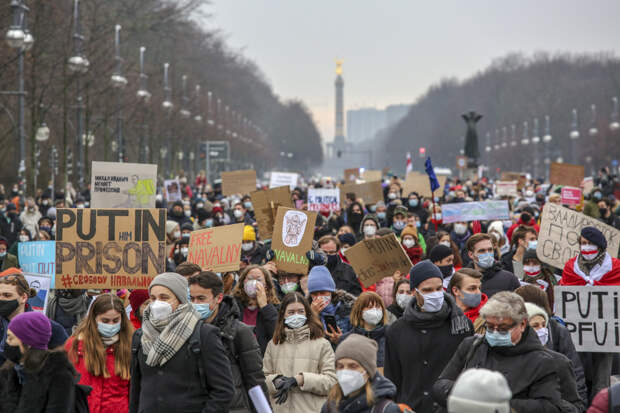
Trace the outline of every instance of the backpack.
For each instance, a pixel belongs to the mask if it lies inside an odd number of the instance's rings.
[[[620,413],[620,383],[615,383],[608,388],[608,396],[609,404],[608,413]]]
[[[82,376],[78,374],[75,380],[75,384],[74,406],[72,412],[77,413],[89,413],[88,396],[92,392],[92,387],[90,386],[79,384],[80,377]]]
[[[371,413],[384,413],[387,407],[391,404],[396,404],[398,407],[400,412],[405,413],[414,413],[414,411],[407,405],[403,403],[396,403],[389,399],[382,399],[371,408]]]

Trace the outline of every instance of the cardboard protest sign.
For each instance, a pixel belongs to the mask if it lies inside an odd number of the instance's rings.
[[[593,177],[585,177],[583,181],[581,186],[583,189],[583,193],[586,194],[590,194],[594,186],[594,184]]]
[[[402,193],[406,197],[410,192],[415,192],[424,197],[432,197],[429,178],[428,175],[413,171],[408,174],[405,180]],[[435,192],[435,196],[442,196],[444,192],[445,183],[447,179],[447,176],[441,175],[436,175],[440,186]]]
[[[317,212],[326,211],[338,211],[340,208],[340,190],[336,188],[334,189],[310,188],[308,191],[308,210]]]
[[[362,241],[347,249],[344,254],[351,264],[363,285],[367,288],[386,277],[392,276],[395,271],[399,271],[403,274],[407,274],[413,265],[395,235],[393,233],[383,237],[372,239]]]
[[[494,201],[470,202],[451,203],[442,205],[442,214],[444,223],[464,222],[471,221],[502,220],[506,220],[510,218],[510,212],[507,200],[496,200]]]
[[[56,244],[55,287],[65,289],[92,289],[117,288],[142,289],[147,288],[153,277],[165,271],[166,257],[166,209],[59,209],[57,213],[56,232]]]
[[[565,322],[575,348],[579,352],[620,352],[619,304],[620,286],[555,286],[554,291],[556,314]]]
[[[291,193],[288,186],[283,186],[277,188],[251,192],[250,194],[260,237],[263,239],[271,239],[277,210],[281,206],[290,208],[294,207],[291,197]]]
[[[225,272],[238,270],[240,266],[241,248],[244,224],[240,223],[238,224],[228,225],[205,229],[191,232],[189,246],[187,261],[199,265],[203,270],[207,270],[215,272]]]
[[[575,187],[580,187],[584,178],[585,173],[585,169],[583,165],[576,165],[564,163],[556,163],[551,163],[549,178],[550,183],[558,185],[563,185]]]
[[[279,207],[277,211],[272,240],[272,248],[275,253],[275,262],[279,270],[299,274],[308,274],[308,261],[306,254],[312,247],[312,243],[317,213],[304,211],[283,207]]]
[[[564,186],[561,190],[561,203],[564,205],[577,205],[581,203],[581,189],[579,188]]]
[[[355,183],[346,183],[340,186],[340,201],[343,206],[345,205],[346,195],[351,193],[355,195],[355,198],[362,198],[367,205],[371,205],[383,200],[383,193],[381,181],[375,181],[373,182],[369,182],[357,184]]]
[[[361,178],[368,182],[375,181],[381,181],[383,177],[383,174],[381,170],[364,170],[364,171],[361,176]]]
[[[517,189],[517,181],[498,181],[496,184],[496,195],[501,196],[505,196],[514,197],[518,196]]]
[[[53,276],[49,275],[24,272],[23,274],[30,288],[34,288],[37,292],[36,296],[28,299],[28,303],[33,310],[45,314],[49,297],[49,290],[54,287],[51,286]]]
[[[271,172],[269,188],[275,188],[283,186],[288,186],[291,190],[295,188],[298,183],[299,174],[295,173],[281,172]]]
[[[21,269],[25,272],[39,274],[54,276],[55,274],[55,262],[56,250],[55,241],[32,241],[28,242],[22,242],[18,243],[18,258]],[[52,284],[51,288],[54,288],[52,276]]]
[[[344,170],[344,178],[345,182],[356,182],[356,180],[360,178],[360,169],[358,168],[350,168]]]
[[[93,161],[91,177],[91,208],[154,208],[157,182],[157,164],[147,164]]]
[[[521,174],[522,173],[514,172],[502,172],[501,177],[501,181],[517,181],[517,189],[520,190],[524,187],[527,181],[526,177]]]
[[[222,193],[226,196],[236,194],[240,194],[244,195],[256,190],[256,170],[236,170],[238,171],[221,172],[222,184]]]
[[[582,213],[565,208],[552,203],[546,203],[543,209],[537,247],[537,255],[540,260],[554,267],[562,269],[567,261],[580,253],[580,244],[579,244],[581,229],[587,226],[593,226],[600,230],[606,238],[608,246],[607,251],[612,257],[616,257],[620,243],[620,232],[616,229]]]
[[[171,180],[164,180],[164,190],[166,199],[168,203],[175,202],[182,199],[181,185],[178,179]]]

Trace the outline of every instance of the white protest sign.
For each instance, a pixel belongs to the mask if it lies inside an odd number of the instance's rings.
[[[311,188],[308,191],[308,210],[317,212],[326,211],[338,211],[340,208],[340,191],[337,187],[333,189]]]
[[[573,344],[578,352],[620,352],[620,329],[619,324],[620,286],[596,286],[592,287],[580,286],[556,286],[554,291],[556,314],[563,319],[571,336]]]
[[[179,179],[174,179],[170,180],[164,180],[164,188],[167,202],[171,203],[182,199],[181,185]]]
[[[298,182],[299,174],[295,173],[281,172],[271,172],[269,188],[274,188],[284,186],[289,186],[291,190],[297,186]]]
[[[504,220],[509,219],[510,215],[508,201],[504,200],[496,201],[468,202],[446,204],[442,205],[443,222],[446,223],[493,220]]]
[[[616,229],[582,213],[551,203],[546,203],[543,209],[537,247],[537,256],[542,261],[557,268],[562,268],[569,259],[579,254],[580,250],[579,240],[582,228],[589,226],[595,227],[601,231],[605,237],[608,245],[607,250],[612,257],[616,257],[620,243],[620,232]]]
[[[498,181],[496,184],[496,195],[501,196],[511,196],[515,197],[518,196],[517,189],[517,181]]]
[[[28,303],[33,310],[45,314],[49,297],[49,291],[51,287],[52,280],[52,276],[48,275],[23,272],[23,274],[30,287],[35,289],[37,291],[37,295],[29,299]]]
[[[91,177],[91,208],[154,208],[156,191],[157,175],[157,164],[146,164],[93,161]]]

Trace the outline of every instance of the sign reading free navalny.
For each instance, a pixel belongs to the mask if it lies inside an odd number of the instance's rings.
[[[57,213],[56,234],[56,268],[55,287],[62,289],[96,289],[113,288],[146,289],[154,276],[165,271],[166,256],[165,233],[166,209],[59,209]]]

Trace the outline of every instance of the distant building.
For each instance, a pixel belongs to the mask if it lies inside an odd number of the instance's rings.
[[[409,105],[402,104],[387,106],[384,110],[373,108],[366,108],[347,110],[347,140],[350,142],[361,142],[367,140],[373,139],[378,132],[383,129],[392,127],[405,117],[410,107]]]

